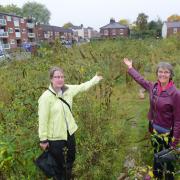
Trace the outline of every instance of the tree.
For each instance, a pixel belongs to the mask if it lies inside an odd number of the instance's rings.
[[[35,23],[45,24],[49,24],[50,17],[51,13],[50,12],[45,6],[45,5],[39,3],[33,2],[28,2],[24,4],[22,8],[23,14],[25,17],[29,17],[34,18]]]
[[[0,12],[5,12],[4,8],[1,4],[0,7]]]
[[[178,21],[180,21],[180,16],[178,14],[174,14],[170,16],[167,18],[168,23],[169,22]]]
[[[148,29],[150,33],[151,31],[151,34],[155,37],[160,37],[161,36],[162,24],[163,24],[161,20],[162,19],[159,19],[156,21],[153,20],[148,23]]]
[[[146,30],[147,29],[148,17],[146,14],[142,13],[140,13],[137,18],[136,23],[136,24],[140,31]]]
[[[119,22],[120,24],[128,26],[126,25],[129,25],[129,20],[125,19],[120,19]]]
[[[0,6],[0,11],[6,13],[16,14],[17,15],[22,16],[22,9],[18,7],[16,6],[18,5],[10,4],[12,5]]]
[[[63,25],[63,28],[67,29],[73,27],[74,25],[70,22],[66,23]]]

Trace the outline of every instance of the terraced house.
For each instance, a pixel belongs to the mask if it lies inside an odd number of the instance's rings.
[[[20,16],[15,15],[6,13],[0,13],[0,45],[2,48],[3,49],[7,50],[14,49],[21,46],[23,42],[35,42],[35,25],[32,20],[32,18],[24,18]]]
[[[62,40],[67,40],[72,41],[73,37],[73,31],[69,29],[65,29],[61,27],[49,25],[41,24],[36,26],[36,41],[39,42],[45,41],[46,42],[54,42],[56,38],[57,39]]]

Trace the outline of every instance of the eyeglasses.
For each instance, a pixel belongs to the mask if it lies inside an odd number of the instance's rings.
[[[64,76],[53,76],[54,79],[64,79]]]
[[[158,71],[158,74],[164,74],[167,75],[171,73],[168,71]]]

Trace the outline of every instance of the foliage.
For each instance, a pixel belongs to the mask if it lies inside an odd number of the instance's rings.
[[[63,28],[67,29],[73,27],[74,25],[70,22],[66,23],[63,25]]]
[[[0,6],[0,12],[8,13],[15,14],[21,16],[22,16],[22,9],[18,7],[16,6],[18,5],[12,4],[10,5]]]
[[[148,28],[149,30],[153,30],[154,32],[153,36],[154,35],[155,37],[159,36],[157,37],[161,37],[162,25],[163,24],[161,20],[159,19],[156,21],[150,21],[148,24]]]
[[[147,15],[143,13],[139,13],[137,19],[136,20],[136,24],[139,30],[146,30],[147,29],[148,17]]]
[[[28,2],[24,4],[22,8],[23,14],[26,17],[30,17],[28,16],[35,18],[35,22],[37,22],[43,24],[49,24],[50,16],[51,13],[50,12],[45,6],[45,5],[35,2]]]
[[[160,38],[161,36],[162,26],[162,22],[160,18],[159,18],[155,21],[153,20],[149,22],[146,20],[148,20],[148,16],[143,13],[142,13],[140,14],[139,14],[135,23],[136,23],[136,26],[132,26],[131,29],[131,37],[134,38],[142,39],[147,38],[152,38],[152,37],[156,38]]]
[[[178,85],[180,77],[180,54],[179,50],[180,44],[176,36],[165,40],[148,39],[144,40],[125,39],[98,41],[85,44],[67,49],[57,41],[52,46],[42,45],[38,51],[38,56],[35,56],[28,60],[23,60],[8,62],[4,62],[0,64],[0,82],[1,86],[0,93],[0,134],[1,138],[0,145],[0,175],[1,179],[45,179],[35,166],[33,161],[40,153],[38,142],[37,102],[39,97],[49,84],[48,71],[51,66],[59,66],[63,68],[66,76],[66,82],[73,84],[81,83],[90,79],[98,72],[102,73],[104,78],[103,82],[88,91],[90,92],[78,95],[74,100],[73,112],[79,128],[76,133],[77,149],[77,156],[73,172],[76,179],[116,179],[120,173],[124,171],[124,163],[128,155],[136,160],[135,168],[131,168],[127,172],[129,177],[137,177],[135,173],[141,171],[140,167],[145,168],[151,165],[152,153],[148,139],[148,137],[143,140],[147,131],[147,127],[146,114],[148,110],[148,94],[143,101],[137,97],[139,87],[127,74],[126,69],[122,61],[125,56],[133,59],[134,65],[144,76],[150,80],[156,80],[155,73],[156,64],[162,59],[166,59],[174,65],[176,75],[174,81]]]
[[[120,19],[119,22],[120,24],[125,25],[129,25],[129,23],[130,25],[129,20],[125,19]]]
[[[174,15],[169,16],[167,19],[168,22],[180,21],[180,15],[176,14],[172,14]]]

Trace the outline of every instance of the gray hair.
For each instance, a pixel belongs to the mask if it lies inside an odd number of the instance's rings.
[[[165,68],[169,70],[170,72],[170,79],[171,81],[174,75],[173,68],[171,64],[167,62],[160,62],[157,66],[156,73],[157,75],[159,68],[161,68],[165,69]]]
[[[62,68],[56,67],[52,67],[49,71],[49,78],[52,79],[54,75],[54,72],[57,71],[58,71],[64,74],[64,72]]]

